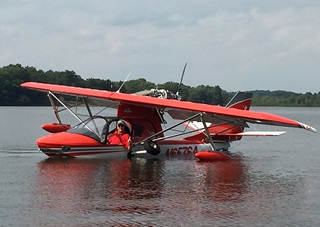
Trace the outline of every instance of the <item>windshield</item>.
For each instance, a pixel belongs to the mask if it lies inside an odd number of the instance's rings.
[[[76,129],[85,128],[98,135],[100,135],[105,124],[106,124],[106,120],[104,118],[100,117],[95,117],[97,118],[89,119],[81,123],[74,127],[74,129]]]
[[[93,117],[95,118],[91,118],[84,121],[70,129],[67,131],[70,132],[85,135],[97,140],[100,142],[102,134],[106,124],[107,126],[107,121],[105,118],[101,117]]]

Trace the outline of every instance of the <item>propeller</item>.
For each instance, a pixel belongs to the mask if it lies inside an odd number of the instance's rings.
[[[178,93],[177,91],[177,96],[180,100],[181,99],[179,95],[180,93],[182,83],[186,68],[187,64],[187,62],[186,62],[183,69],[180,81]]]

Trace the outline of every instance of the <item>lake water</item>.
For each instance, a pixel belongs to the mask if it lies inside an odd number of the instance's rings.
[[[0,226],[152,226],[320,226],[320,144],[319,135],[299,129],[255,126],[250,129],[286,130],[287,134],[277,137],[246,138],[233,144],[232,151],[242,155],[241,159],[228,162],[199,162],[191,156],[182,156],[165,159],[116,159],[112,160],[102,159],[49,159],[37,149],[35,142],[38,137],[46,134],[41,128],[42,123],[50,123],[55,121],[51,108],[47,107],[0,107],[0,167]],[[307,123],[320,130],[320,108],[264,108],[260,107],[253,110],[266,111]]]

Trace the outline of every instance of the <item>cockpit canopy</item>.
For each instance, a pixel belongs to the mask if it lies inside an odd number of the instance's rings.
[[[87,136],[96,140],[100,142],[105,140],[109,134],[113,133],[116,129],[117,123],[120,119],[116,117],[109,117],[95,116],[88,119],[78,124],[66,132],[79,134]],[[132,130],[131,132],[128,128],[127,134],[128,132],[132,137],[133,142],[138,142],[156,133],[154,125],[149,121],[145,119],[141,118],[141,119],[138,118],[133,120],[126,119],[124,120],[131,124]]]

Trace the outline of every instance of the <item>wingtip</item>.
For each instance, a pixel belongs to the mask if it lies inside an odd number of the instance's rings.
[[[303,128],[307,130],[312,132],[317,133],[317,130],[313,127],[309,125],[302,123],[300,123],[302,127]]]

